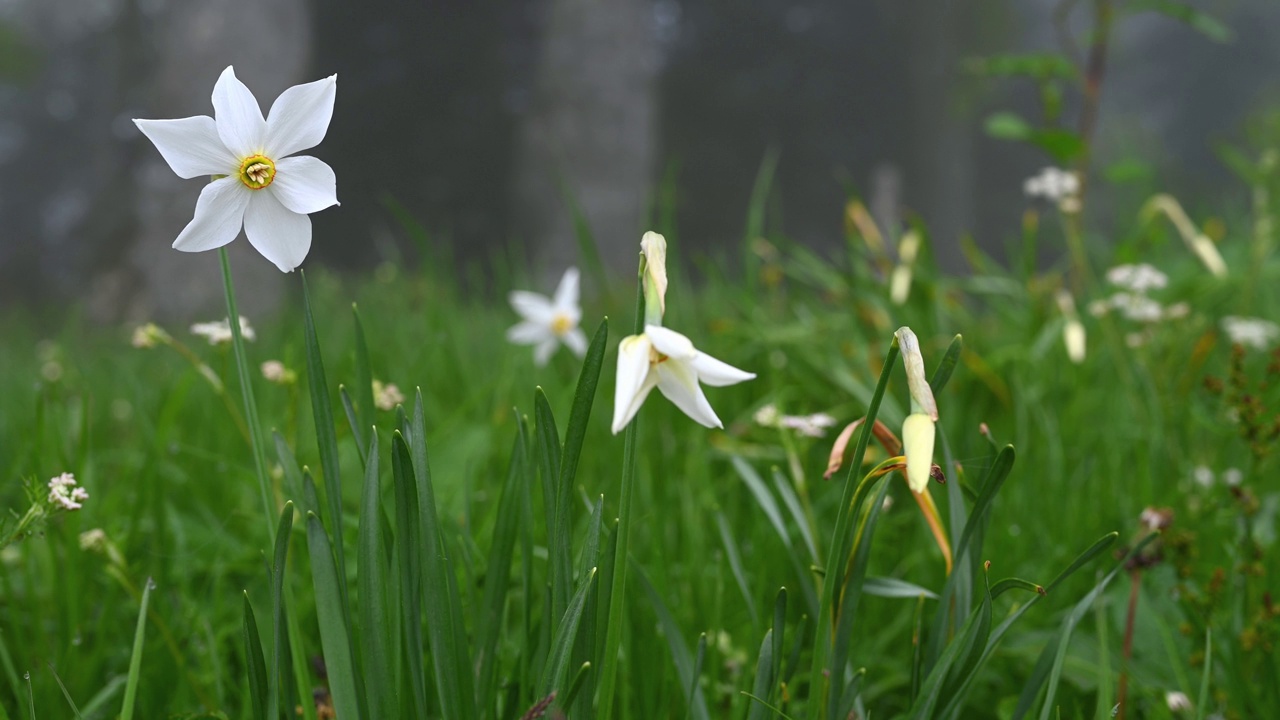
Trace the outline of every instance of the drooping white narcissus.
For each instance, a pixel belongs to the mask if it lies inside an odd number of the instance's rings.
[[[724,427],[707,400],[700,383],[715,387],[731,385],[755,378],[755,374],[731,366],[696,349],[690,339],[675,331],[655,325],[646,325],[644,333],[623,338],[619,346],[617,380],[612,431],[615,435],[630,422],[654,386],[690,418],[707,427]]]
[[[738,369],[696,349],[690,339],[675,331],[662,327],[668,281],[666,269],[666,240],[660,233],[646,232],[641,241],[642,257],[641,280],[645,302],[645,328],[643,333],[624,338],[619,346],[612,433],[616,434],[632,420],[654,386],[689,417],[707,427],[724,427],[706,398],[700,383],[712,386],[727,386],[755,378],[755,374]]]
[[[917,337],[910,328],[903,326],[895,332],[898,341],[907,375],[912,411],[904,421],[902,437],[906,459],[908,486],[917,494],[926,490],[931,474],[936,422],[938,415],[935,399],[927,379]]]
[[[311,245],[311,223],[307,215],[337,204],[335,173],[326,163],[309,156],[289,157],[319,144],[328,130],[336,92],[336,76],[289,88],[275,100],[265,120],[255,97],[236,77],[230,65],[220,76],[213,90],[214,117],[200,116],[167,120],[133,120],[179,177],[190,179],[207,174],[214,179],[201,191],[193,218],[173,243],[173,248],[190,253],[220,248],[238,237],[242,226],[253,247],[285,273],[302,263]]]
[[[579,326],[582,312],[579,303],[579,270],[571,266],[565,272],[552,298],[528,291],[512,291],[508,297],[510,303],[523,320],[507,330],[506,337],[512,343],[534,345],[534,362],[539,366],[545,365],[560,343],[564,343],[573,352],[581,358],[587,349],[587,338]]]

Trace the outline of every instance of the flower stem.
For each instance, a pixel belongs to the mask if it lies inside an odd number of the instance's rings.
[[[273,515],[261,428],[251,382],[251,376],[241,331],[228,255],[225,246],[219,249],[219,255],[224,284],[229,326],[232,334],[232,344],[237,366],[255,465],[267,529],[268,544],[274,541],[274,530]]]
[[[622,633],[628,551],[632,512],[631,508],[637,461],[636,451],[640,411],[638,411],[625,429],[624,442],[623,468],[621,482],[616,551],[614,558],[601,672],[597,698],[597,714],[600,720],[611,720],[618,665],[618,656]],[[634,334],[643,333],[645,314],[644,280],[645,272],[645,261],[642,256],[639,275],[640,285],[637,295]]]

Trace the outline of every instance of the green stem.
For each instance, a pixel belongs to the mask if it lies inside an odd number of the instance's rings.
[[[232,335],[232,341],[245,408],[245,416],[247,420],[267,529],[268,546],[274,541],[274,527],[272,507],[269,491],[269,483],[262,438],[261,426],[251,383],[251,376],[241,331],[228,255],[225,246],[219,249],[220,263],[223,277],[229,324]]]
[[[601,673],[598,686],[597,711],[600,720],[611,720],[618,665],[618,653],[622,637],[622,632],[628,551],[632,512],[631,508],[637,461],[636,451],[638,432],[639,411],[626,427],[624,438],[623,472],[621,482],[616,551],[614,559]],[[634,334],[642,334],[645,315],[644,278],[645,263],[642,255],[639,274],[640,284],[637,294]]]

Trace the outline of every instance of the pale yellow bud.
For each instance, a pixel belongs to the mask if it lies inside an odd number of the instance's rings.
[[[932,462],[935,437],[935,426],[932,418],[922,413],[914,413],[907,416],[903,425],[903,439],[907,468],[907,481],[912,491],[917,494],[925,491],[931,476]]]
[[[643,279],[647,314],[652,316],[655,311],[659,320],[665,313],[665,295],[668,285],[666,266],[667,247],[665,237],[661,234],[650,231],[644,234],[641,243],[642,252],[645,258],[645,275]]]

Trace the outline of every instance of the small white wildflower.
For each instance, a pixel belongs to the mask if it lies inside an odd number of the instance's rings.
[[[79,546],[83,550],[97,551],[105,547],[107,540],[106,532],[100,528],[95,528],[79,534]]]
[[[1106,274],[1106,278],[1111,284],[1126,290],[1137,293],[1144,293],[1154,289],[1161,289],[1167,287],[1168,277],[1162,272],[1149,264],[1141,263],[1139,264],[1123,264],[1110,268]]]
[[[1104,299],[1102,300],[1095,300],[1089,303],[1087,309],[1090,314],[1095,317],[1101,317],[1107,314],[1111,308],[1109,300]]]
[[[263,376],[267,381],[278,384],[291,384],[296,381],[297,377],[296,373],[292,370],[286,367],[281,361],[275,360],[267,360],[261,364],[260,369]]]
[[[1131,348],[1139,348],[1146,344],[1148,337],[1146,333],[1140,332],[1132,332],[1126,334],[1125,339],[1126,345]]]
[[[141,349],[147,349],[155,347],[156,345],[169,340],[169,336],[164,330],[154,323],[147,323],[147,324],[136,327],[133,332],[131,343],[133,347]]]
[[[765,427],[777,427],[780,421],[781,416],[774,404],[767,404],[755,412],[752,419],[759,425]]]
[[[193,324],[190,328],[190,332],[198,336],[205,337],[211,346],[231,342],[233,338],[230,326],[229,320],[225,319],[220,321]],[[256,340],[256,335],[247,318],[240,316],[239,320],[242,337],[247,341],[252,341]]]
[[[1193,473],[1193,480],[1199,485],[1204,488],[1210,488],[1214,482],[1214,473],[1208,466],[1201,465],[1194,468]]]
[[[88,493],[82,488],[76,486],[76,481],[72,473],[64,473],[51,479],[47,485],[49,489],[48,502],[69,511],[79,510],[83,502],[89,499]]]
[[[1111,295],[1110,305],[1126,318],[1133,321],[1150,323],[1160,321],[1164,314],[1163,306],[1158,302],[1142,294],[1122,292]]]
[[[1266,349],[1280,339],[1280,325],[1262,318],[1234,316],[1228,316],[1221,319],[1221,327],[1232,343],[1257,349]]]
[[[1175,691],[1166,692],[1165,698],[1166,704],[1170,711],[1175,712],[1181,712],[1190,710],[1194,707],[1187,695],[1181,692]]]
[[[836,423],[836,419],[824,412],[811,415],[803,416],[783,416],[779,421],[779,426],[797,431],[801,435],[817,438],[825,435],[825,430]]]
[[[1078,196],[1080,188],[1080,179],[1074,172],[1052,167],[1046,167],[1037,175],[1027,179],[1024,183],[1024,193],[1031,198],[1041,198],[1058,204],[1061,210],[1070,213],[1080,210]]]
[[[1239,486],[1242,482],[1243,478],[1243,474],[1241,470],[1233,467],[1224,471],[1222,477],[1225,484],[1231,487]]]
[[[1169,306],[1165,309],[1164,315],[1165,319],[1179,319],[1187,317],[1190,313],[1190,307],[1188,303],[1184,302],[1180,302]]]
[[[387,411],[393,410],[396,406],[405,402],[405,397],[395,384],[384,384],[380,381],[374,379],[373,384],[374,404],[379,409]]]

